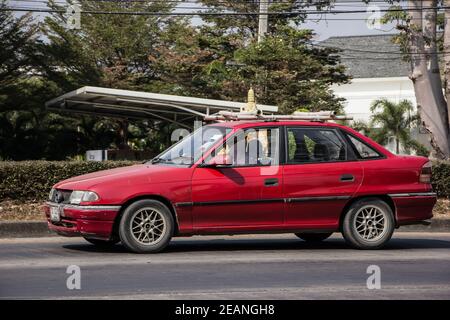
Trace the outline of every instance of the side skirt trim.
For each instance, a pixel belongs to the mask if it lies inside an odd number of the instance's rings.
[[[389,194],[387,195],[394,198],[403,197],[436,197],[437,195],[437,193],[433,192],[425,192],[423,193],[403,193],[393,194]]]
[[[288,203],[293,202],[321,201],[347,200],[351,198],[351,196],[326,196],[324,197],[313,197],[291,198],[280,198],[268,199],[246,200],[232,200],[220,201],[198,202],[180,202],[175,204],[176,207],[201,206],[211,206],[222,205],[243,204],[266,203],[271,203],[284,202]]]

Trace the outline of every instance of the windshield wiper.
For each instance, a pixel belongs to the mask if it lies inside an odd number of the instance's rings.
[[[177,163],[173,161],[180,158],[186,158],[191,160],[189,164],[192,164],[193,158],[191,157],[186,157],[180,156],[172,159],[154,158],[149,162],[152,164],[160,163],[173,164],[177,164]],[[183,164],[188,165],[188,164],[183,163]]]

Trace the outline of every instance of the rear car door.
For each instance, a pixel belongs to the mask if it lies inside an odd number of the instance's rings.
[[[205,161],[206,164],[213,158],[218,155],[229,157],[232,165],[228,167],[213,168],[198,166],[194,171],[192,179],[192,201],[193,226],[199,233],[202,229],[210,231],[218,231],[228,229],[232,231],[262,229],[266,226],[281,225],[283,221],[282,170],[279,165],[280,149],[280,127],[256,127],[235,132],[224,144],[216,149]]]
[[[352,150],[338,128],[327,126],[318,127],[304,126],[287,126],[285,130],[286,138],[286,157],[283,169],[284,189],[283,194],[286,200],[285,223],[290,226],[302,228],[314,228],[333,229],[338,226],[340,215],[349,199],[355,194],[361,184],[363,177],[363,170],[361,164],[357,160]]]

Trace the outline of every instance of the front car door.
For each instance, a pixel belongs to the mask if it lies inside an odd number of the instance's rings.
[[[222,145],[215,149],[203,162],[207,163],[217,156],[227,156],[232,164],[228,167],[216,167],[216,168],[197,166],[194,171],[192,179],[192,206],[193,226],[196,232],[218,232],[265,229],[271,226],[281,225],[283,221],[282,171],[279,165],[281,135],[279,127],[256,127],[243,130],[239,129]]]
[[[346,204],[359,188],[363,178],[363,171],[352,150],[338,128],[329,126],[314,127],[310,126],[287,126],[285,130],[286,138],[286,159],[283,168],[284,190],[283,194],[286,200],[285,222],[287,226],[302,229],[328,229],[333,230],[337,228],[339,223],[339,218]]]

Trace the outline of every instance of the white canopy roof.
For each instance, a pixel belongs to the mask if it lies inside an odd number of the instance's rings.
[[[241,107],[245,106],[245,103],[228,101],[162,94],[137,91],[115,89],[86,86],[75,90],[48,101],[45,105],[47,109],[58,111],[64,111],[72,113],[93,114],[92,115],[124,118],[147,119],[157,119],[171,122],[186,127],[191,127],[195,119],[202,120],[205,116],[210,115],[222,110],[239,111]],[[278,110],[278,106],[262,105],[257,104],[257,108],[261,110],[265,113],[276,113]]]

